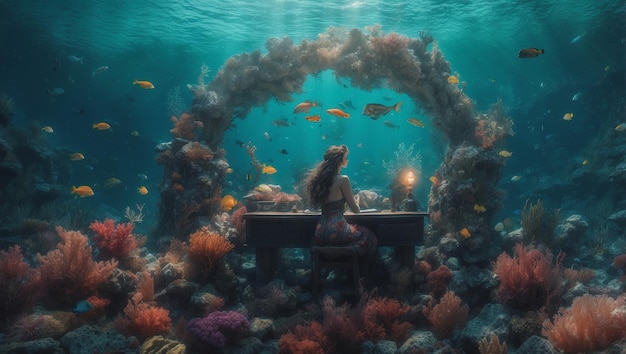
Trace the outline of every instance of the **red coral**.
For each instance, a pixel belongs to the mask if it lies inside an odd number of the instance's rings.
[[[369,300],[362,311],[362,317],[366,338],[375,342],[379,340],[387,339],[391,339],[399,343],[403,343],[408,337],[409,332],[413,327],[409,322],[401,321],[401,317],[407,314],[410,310],[410,306],[400,303],[397,299],[381,298]]]
[[[40,286],[40,280],[39,273],[30,267],[24,260],[19,246],[10,247],[9,251],[0,251],[0,316],[6,319],[17,315],[30,308],[39,294]]]
[[[552,263],[552,253],[544,253],[535,248],[528,250],[521,243],[516,245],[514,258],[504,252],[498,257],[494,266],[494,272],[500,280],[497,296],[502,302],[518,308],[538,308],[544,305],[549,308],[552,300],[560,295],[562,283],[560,264],[563,256],[557,258],[554,267]]]
[[[441,299],[440,303],[433,307],[432,302],[422,310],[430,322],[433,328],[433,332],[440,338],[449,338],[452,334],[455,328],[463,329],[468,317],[469,309],[467,305],[461,305],[461,299],[456,296],[453,291],[448,291]]]
[[[623,310],[626,298],[623,296],[615,300],[604,295],[596,296],[588,294],[575,298],[571,307],[566,309],[561,309],[552,322],[548,320],[544,321],[542,333],[557,349],[570,353],[599,351],[605,349],[613,342],[626,337],[626,316]]]
[[[149,305],[141,301],[141,293],[136,293],[128,303],[124,311],[124,316],[120,315],[115,323],[115,327],[121,332],[127,335],[132,335],[137,337],[142,341],[151,336],[167,333],[171,327],[171,319],[169,315],[169,311],[163,308]]]
[[[190,142],[185,145],[180,149],[184,154],[185,158],[189,161],[193,162],[194,161],[204,161],[213,159],[214,155],[213,151],[207,146],[194,141],[195,142]]]
[[[175,136],[173,137],[189,140],[195,139],[195,130],[198,125],[194,119],[194,115],[186,113],[182,113],[179,119],[172,115],[171,120],[174,124],[174,128],[169,131]]]
[[[61,227],[57,227],[57,231],[62,240],[53,251],[48,252],[45,256],[37,255],[37,259],[40,264],[39,270],[42,285],[49,293],[48,299],[60,301],[65,301],[66,304],[72,304],[94,293],[98,285],[108,280],[117,265],[117,261],[95,262],[92,258],[92,249],[89,245],[87,237],[77,231],[66,231]]]
[[[133,250],[137,248],[138,244],[137,240],[132,233],[134,226],[132,223],[122,223],[115,226],[115,221],[111,219],[107,219],[102,223],[95,221],[90,224],[90,229],[96,233],[94,240],[97,246],[104,255],[110,258],[126,258]]]
[[[434,297],[438,298],[442,296],[446,292],[448,288],[448,282],[452,279],[453,275],[449,268],[444,265],[442,265],[427,275],[428,284]]]
[[[202,227],[201,229],[191,235],[189,241],[189,254],[196,267],[200,272],[202,278],[210,273],[213,269],[218,261],[234,248],[233,244],[229,242],[226,238],[218,233],[210,231],[207,227]]]
[[[244,235],[245,231],[245,221],[243,217],[244,214],[247,213],[247,208],[244,206],[239,208],[233,212],[231,217],[231,221],[236,230],[239,235]]]
[[[328,349],[329,343],[328,339],[324,333],[322,325],[315,321],[306,326],[297,325],[294,331],[291,331],[280,338],[278,344],[280,354],[302,353],[305,354],[322,354],[327,353],[326,349]]]

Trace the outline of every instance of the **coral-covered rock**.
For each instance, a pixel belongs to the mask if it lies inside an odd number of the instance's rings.
[[[622,228],[626,228],[626,210],[622,210],[612,214],[607,219],[615,223],[620,227]]]
[[[16,342],[4,345],[0,345],[0,353],[9,354],[21,354],[26,353],[30,354],[49,353],[59,353],[64,352],[60,345],[59,341],[55,340],[52,338],[44,338],[36,340],[24,342]]]
[[[462,332],[462,345],[466,352],[477,352],[479,343],[482,339],[487,337],[492,333],[503,339],[508,337],[510,319],[512,318],[504,306],[500,304],[488,304],[482,308],[480,314],[469,321]]]
[[[84,326],[66,334],[60,339],[61,345],[68,353],[85,354],[116,352],[124,353],[133,351],[129,342],[124,336],[117,332],[110,330],[104,331],[91,326]]]
[[[250,322],[250,334],[260,339],[266,339],[274,334],[275,329],[274,322],[271,318],[266,318],[254,317]]]
[[[398,350],[398,353],[402,354],[406,354],[418,352],[421,350],[428,352],[434,352],[437,341],[436,337],[429,331],[415,331],[403,344]]]
[[[216,348],[224,348],[227,343],[236,343],[241,339],[248,335],[250,323],[242,314],[234,311],[215,311],[203,318],[195,318],[189,321],[187,328],[192,335],[203,343]]]

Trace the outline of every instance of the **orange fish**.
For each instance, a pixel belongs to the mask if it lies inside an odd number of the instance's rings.
[[[137,188],[138,193],[142,195],[144,195],[148,194],[148,190],[145,186],[141,186]]]
[[[526,48],[519,51],[518,56],[520,58],[532,58],[537,57],[542,54],[544,54],[544,49],[532,48]]]
[[[72,161],[77,161],[82,160],[84,159],[84,155],[82,153],[76,152],[78,153],[73,153],[69,155],[69,159]]]
[[[94,123],[92,126],[93,129],[101,130],[105,130],[110,129],[110,125],[108,123],[104,122],[100,122],[98,123]]]
[[[448,75],[447,81],[448,83],[453,84],[458,84],[459,82],[459,80],[457,76],[451,75],[449,77]]]
[[[466,228],[464,228],[459,231],[459,233],[465,238],[469,238],[471,235],[468,229]]]
[[[231,210],[237,203],[237,202],[233,196],[231,195],[228,195],[224,196],[221,202],[221,205],[225,212],[226,211],[227,212]]]
[[[340,109],[336,108],[332,108],[327,110],[326,111],[326,112],[332,115],[334,115],[341,118],[346,118],[347,120],[350,116],[350,114],[346,113]]]
[[[308,100],[298,104],[295,108],[293,112],[294,114],[297,113],[308,113],[311,108],[314,107],[319,107],[319,104],[316,102]]]
[[[76,194],[81,197],[87,197],[95,195],[91,187],[87,186],[83,186],[75,187],[77,186],[72,186],[70,194]]]
[[[151,82],[147,81],[134,80],[133,83],[134,84],[136,84],[145,89],[154,89],[154,85]]]
[[[265,164],[263,164],[262,167],[262,173],[265,174],[269,174],[271,175],[276,173],[277,172],[276,168],[275,168],[272,166],[271,165],[269,166]]]
[[[306,116],[305,119],[306,120],[310,122],[320,122],[321,118],[320,115],[313,115],[309,116]]]
[[[569,121],[573,119],[574,115],[573,113],[566,113],[565,115],[564,113],[563,120]]]

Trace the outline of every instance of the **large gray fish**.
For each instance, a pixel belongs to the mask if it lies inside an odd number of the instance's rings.
[[[375,120],[388,113],[392,110],[398,112],[402,102],[399,102],[394,105],[390,106],[386,106],[381,104],[375,103],[366,104],[363,110],[362,114],[370,117],[370,118]]]

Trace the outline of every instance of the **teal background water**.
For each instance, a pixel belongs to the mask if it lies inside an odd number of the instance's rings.
[[[54,127],[55,133],[46,137],[53,145],[86,155],[67,172],[72,185],[93,185],[97,195],[84,203],[105,203],[117,208],[147,201],[155,211],[162,168],[154,163],[154,145],[171,139],[168,98],[178,88],[184,109],[190,107],[191,95],[184,85],[196,83],[201,64],[210,67],[209,80],[230,56],[263,48],[269,37],[291,37],[295,44],[304,39],[313,40],[330,26],[361,29],[379,23],[384,31],[417,38],[420,31],[429,31],[462,81],[468,82],[466,92],[483,111],[500,98],[514,121],[516,134],[506,145],[514,154],[506,166],[503,182],[518,174],[527,180],[545,175],[558,180],[563,172],[583,162],[590,143],[625,120],[622,102],[612,100],[602,103],[601,96],[611,97],[609,92],[598,92],[593,86],[608,78],[623,85],[626,59],[626,7],[622,1],[178,1],[0,1],[0,91],[14,97],[18,108],[13,124],[24,127],[33,122]],[[446,142],[409,98],[382,87],[369,93],[349,87],[349,81],[337,81],[331,71],[306,80],[305,91],[288,104],[272,102],[251,112],[226,135],[223,145],[234,171],[225,189],[240,198],[250,187],[244,176],[250,172],[249,156],[234,141],[253,142],[259,160],[277,167],[278,174],[263,177],[259,182],[279,184],[288,191],[301,179],[301,171],[314,165],[329,144],[347,144],[351,150],[350,163],[345,172],[350,175],[356,188],[387,188],[382,162],[392,160],[399,143],[412,144],[421,152],[423,173],[417,189],[421,204],[425,206],[429,185],[428,178],[442,161]],[[311,123],[292,113],[294,106],[305,98],[321,102],[324,110],[350,99],[356,108],[348,121],[322,114],[321,124]],[[360,114],[363,105],[372,102],[391,104],[403,101],[401,111],[374,121]],[[528,60],[517,59],[518,50],[528,47],[545,48],[546,55]],[[98,188],[109,177],[121,178],[124,188],[105,191]],[[136,79],[152,81],[156,89],[146,91],[131,83]],[[106,120],[113,128],[106,132],[92,130],[91,124]],[[426,122],[426,128],[416,128],[405,122],[411,116]],[[142,198],[135,189],[143,183],[152,191]],[[271,121],[285,118],[293,125],[276,128]],[[575,119],[567,123],[560,118],[567,112],[575,112]],[[92,78],[92,72],[102,64],[109,70]],[[65,90],[62,95],[52,96],[47,92],[59,86]],[[84,57],[83,64],[68,61],[68,55]],[[382,124],[387,118],[400,127],[396,130]],[[263,137],[264,131],[272,137],[271,142]],[[579,101],[571,98],[580,92]],[[138,130],[138,138],[129,134]]]

